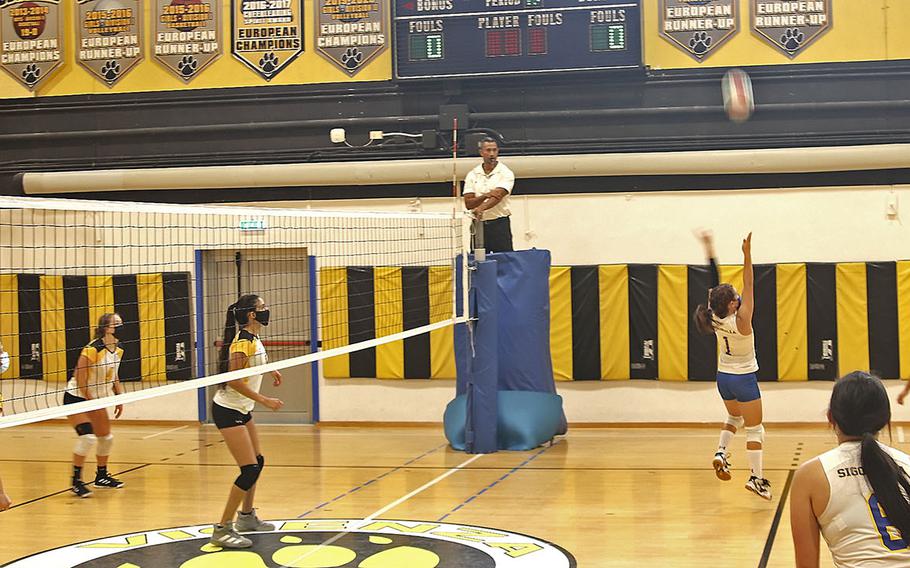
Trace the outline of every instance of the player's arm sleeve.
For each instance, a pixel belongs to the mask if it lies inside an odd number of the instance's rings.
[[[99,351],[90,345],[85,347],[84,347],[80,354],[80,357],[84,357],[90,364],[94,365],[97,361],[99,356]]]
[[[236,341],[232,342],[230,349],[230,353],[241,353],[247,357],[247,358],[252,357],[255,353],[255,346],[252,341],[250,341],[247,339],[241,339]]]
[[[711,282],[710,287],[714,288],[720,285],[719,277],[719,269],[715,258],[709,258],[710,263],[711,275]]]

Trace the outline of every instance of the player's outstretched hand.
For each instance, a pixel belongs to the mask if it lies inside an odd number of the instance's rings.
[[[752,232],[750,232],[744,240],[743,239],[742,250],[744,254],[751,254],[751,244]]]

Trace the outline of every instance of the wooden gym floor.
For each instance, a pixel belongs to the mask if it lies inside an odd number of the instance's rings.
[[[257,491],[257,506],[263,519],[392,519],[476,526],[532,536],[568,550],[580,567],[673,566],[785,567],[793,565],[786,498],[789,476],[798,464],[834,446],[833,434],[822,427],[767,427],[765,467],[775,495],[769,503],[743,489],[747,476],[743,436],[733,442],[734,481],[718,482],[710,466],[718,432],[705,428],[576,428],[552,446],[528,452],[503,452],[475,457],[448,449],[440,427],[388,428],[259,426],[266,463]],[[218,518],[229,487],[238,472],[217,430],[213,426],[115,424],[115,443],[110,470],[127,483],[123,490],[95,490],[95,496],[81,501],[66,491],[74,433],[62,422],[0,430],[0,474],[16,507],[0,515],[0,563],[78,542],[151,530],[209,524]],[[424,560],[360,563],[341,560],[288,560],[277,553],[273,556],[223,556],[222,562],[148,560],[83,566],[162,568],[169,562],[185,567],[360,566],[419,568],[435,565]],[[474,566],[449,554],[437,566]],[[906,451],[902,431],[896,427],[894,445]],[[532,561],[529,553],[521,566],[550,566]],[[822,552],[822,567],[832,566],[826,550]],[[93,476],[94,464],[90,456],[85,477]],[[115,549],[122,537],[105,546]],[[196,552],[205,541],[195,540]]]

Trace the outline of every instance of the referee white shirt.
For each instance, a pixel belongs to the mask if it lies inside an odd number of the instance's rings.
[[[464,185],[463,194],[473,193],[478,196],[483,196],[498,188],[504,189],[508,193],[494,206],[483,212],[483,220],[487,221],[510,216],[509,199],[514,185],[515,177],[513,172],[499,160],[493,170],[489,173],[484,173],[483,163],[479,164],[467,174]]]

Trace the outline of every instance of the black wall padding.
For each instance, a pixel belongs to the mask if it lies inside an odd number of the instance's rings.
[[[372,267],[347,267],[348,296],[348,337],[351,344],[375,338],[374,271]],[[375,347],[355,351],[349,354],[350,376],[354,378],[371,378],[376,376],[376,354]]]
[[[430,324],[429,283],[429,269],[425,267],[404,266],[401,270],[403,325],[404,330],[413,329]],[[420,335],[404,339],[404,377],[428,379],[431,375],[430,356],[430,333],[424,333]]]
[[[628,266],[629,280],[630,353],[630,378],[656,379],[658,374],[657,358],[658,348],[657,325],[657,308],[658,304],[657,285],[657,265],[632,264]]]
[[[806,263],[807,291],[807,326],[808,374],[809,380],[832,380],[838,377],[836,282],[836,264]]]
[[[572,319],[572,343],[573,379],[578,380],[600,380],[601,376],[600,351],[600,319],[598,266],[574,266],[570,268]]]
[[[20,373],[18,378],[29,379],[43,379],[41,323],[40,274],[19,274],[18,279],[18,304]]]
[[[900,376],[900,351],[899,344],[897,279],[895,262],[866,263],[867,287],[867,304],[869,339],[870,371],[881,377],[892,378]]]
[[[716,335],[703,335],[698,332],[694,322],[694,312],[698,305],[707,303],[708,292],[711,282],[711,269],[707,266],[689,266],[687,272],[687,303],[688,325],[688,379],[695,381],[712,381],[716,379],[717,364]]]
[[[777,336],[777,301],[776,278],[776,265],[753,265],[755,286],[754,295],[753,333],[755,334],[755,347],[759,368],[757,376],[760,381],[776,381],[778,377]]]

